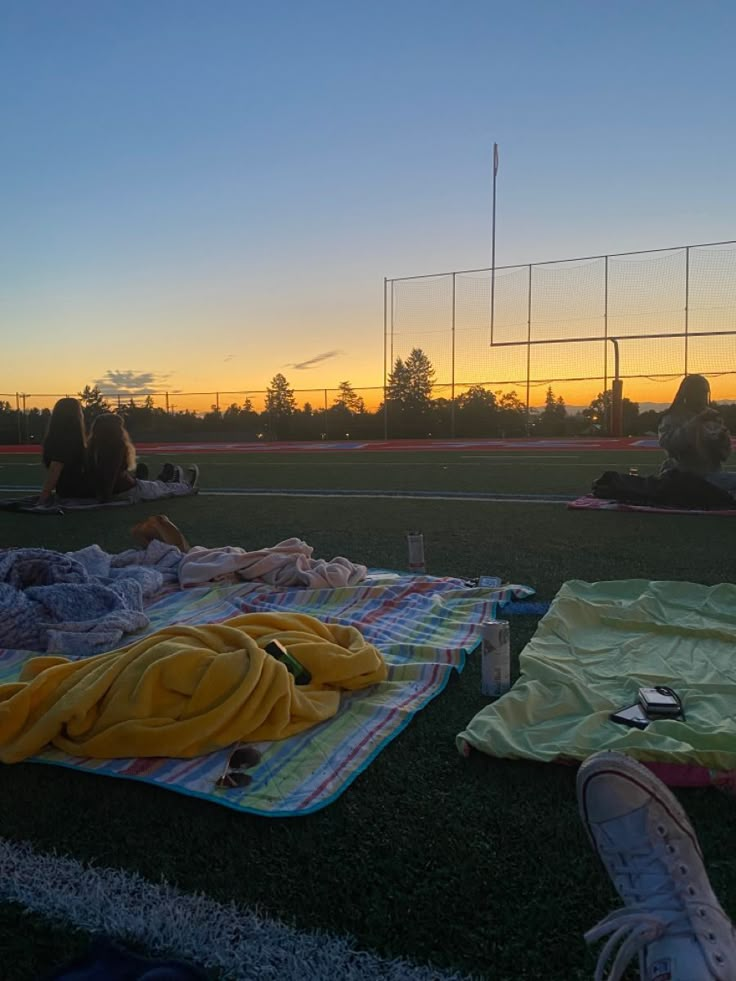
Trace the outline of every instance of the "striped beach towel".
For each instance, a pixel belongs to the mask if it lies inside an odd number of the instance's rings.
[[[353,625],[382,652],[390,670],[387,681],[368,690],[344,695],[338,715],[324,723],[284,741],[258,744],[263,760],[249,772],[253,781],[248,787],[220,788],[215,784],[227,766],[230,749],[194,759],[147,758],[116,760],[98,760],[72,757],[51,747],[34,761],[60,765],[93,773],[138,780],[208,800],[245,812],[278,817],[310,814],[335,800],[419,711],[443,690],[453,671],[462,671],[467,654],[478,644],[480,622],[494,616],[502,602],[527,597],[534,592],[526,587],[469,588],[459,579],[403,576],[392,573],[373,573],[364,583],[354,587],[314,590],[273,588],[254,583],[219,585],[167,592],[145,610],[152,621],[146,634],[173,623],[195,624],[219,622],[243,613],[268,610],[307,613],[328,623]],[[3,650],[0,654],[0,683],[16,680],[23,664],[33,653]]]

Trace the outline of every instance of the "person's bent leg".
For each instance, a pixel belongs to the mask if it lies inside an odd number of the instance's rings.
[[[189,496],[198,492],[199,470],[197,466],[192,466],[187,469],[187,479],[182,481],[145,480],[137,479],[135,493],[137,500],[147,501],[180,496]]]
[[[600,752],[582,763],[576,780],[580,816],[613,884],[625,903],[585,935],[588,943],[608,937],[599,958],[595,981],[602,981],[607,964],[611,963],[609,981],[619,981],[632,960],[638,956],[642,981],[732,981],[736,976],[736,930],[722,909],[709,883],[696,833],[674,795],[648,769],[627,756],[611,752]]]

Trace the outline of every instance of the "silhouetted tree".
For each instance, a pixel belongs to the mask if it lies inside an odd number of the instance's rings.
[[[582,414],[589,425],[604,433],[611,433],[612,390],[606,390],[593,399],[588,407],[582,410]],[[624,435],[636,434],[639,430],[639,404],[624,397],[622,401],[622,426]],[[652,427],[656,430],[657,424]]]
[[[550,385],[547,390],[545,398],[545,405],[535,424],[535,432],[543,436],[560,436],[565,434],[566,428],[565,422],[567,414],[564,400],[560,397],[556,398]]]
[[[295,395],[283,373],[277,373],[273,378],[270,385],[267,389],[265,403],[266,411],[275,418],[293,415],[297,410]]]
[[[287,438],[291,430],[290,419],[298,412],[295,395],[283,373],[277,373],[273,378],[270,385],[267,389],[264,414],[270,434],[274,438]]]
[[[515,390],[505,393],[495,392],[499,414],[499,432],[502,437],[515,437],[524,435],[527,431],[527,406],[518,396]]]
[[[361,414],[365,412],[365,404],[363,398],[355,392],[349,381],[344,381],[339,384],[339,394],[334,400],[333,406],[342,406],[351,413],[356,414]]]
[[[497,401],[496,396],[481,385],[471,385],[468,390],[456,399],[456,433],[460,436],[481,436],[496,435],[498,423]]]
[[[430,432],[432,403],[431,395],[435,376],[435,371],[427,355],[420,348],[413,348],[405,362],[400,358],[396,358],[393,369],[387,381],[387,394],[391,431],[401,436],[426,436]]]
[[[111,405],[105,398],[97,385],[93,386],[86,385],[81,393],[77,393],[83,408],[86,423],[89,425],[98,415],[111,411]]]

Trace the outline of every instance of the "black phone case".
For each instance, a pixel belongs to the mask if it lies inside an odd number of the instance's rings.
[[[620,724],[633,728],[644,730],[648,727],[650,720],[643,720],[625,717],[619,714],[633,708],[637,708],[641,712],[641,707],[638,702],[633,705],[629,706],[610,714],[609,719],[614,722]]]

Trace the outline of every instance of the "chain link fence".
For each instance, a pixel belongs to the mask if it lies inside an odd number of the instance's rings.
[[[131,433],[139,440],[358,440],[402,437],[515,436],[541,431],[538,408],[550,402],[550,394],[578,419],[599,393],[620,392],[644,411],[668,404],[681,375],[700,372],[710,379],[714,400],[736,401],[736,241],[630,253],[384,280],[384,371],[383,386],[289,389],[289,404],[269,411],[269,390],[189,392],[171,391],[101,391],[99,404],[87,404],[88,418],[104,408],[125,413]],[[43,438],[51,405],[60,397],[78,392],[37,394],[0,392],[0,443],[38,442]],[[417,348],[426,356],[434,372],[418,403],[412,390],[404,400],[392,384],[398,362],[405,364]],[[591,411],[586,421],[606,425]]]
[[[730,400],[736,395],[736,241],[646,251],[486,269],[470,270],[384,280],[384,377],[389,380],[399,358],[404,361],[416,347],[428,354],[438,378],[454,400],[471,386],[515,390],[529,414],[544,402],[549,387],[571,407],[585,406],[617,378],[624,384],[624,396],[637,403],[658,404],[670,402],[675,381],[689,372],[709,376],[715,399]],[[495,279],[493,311],[491,307],[491,277]]]

